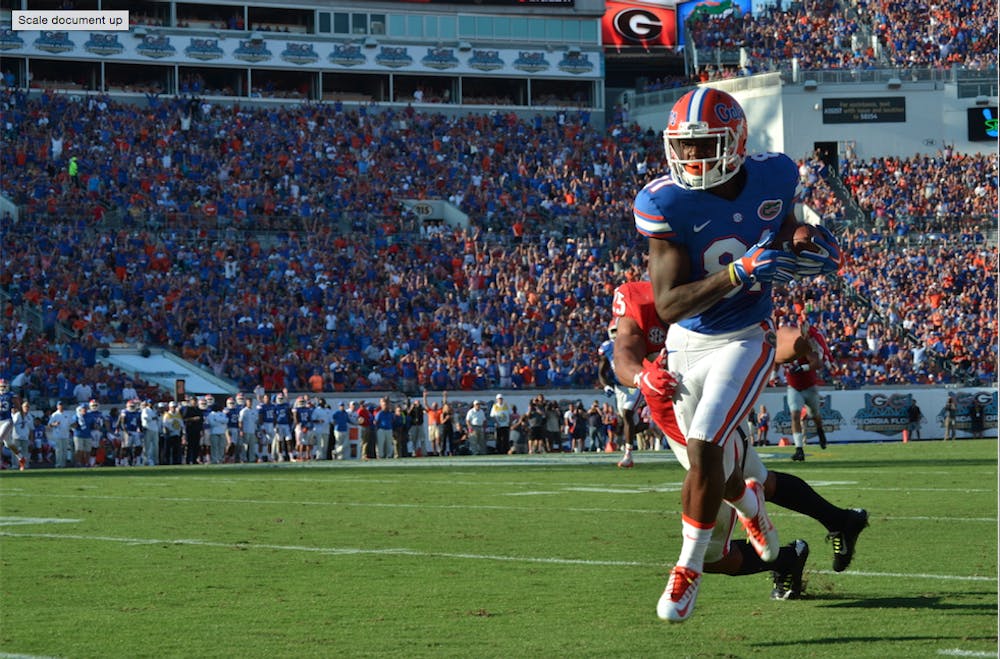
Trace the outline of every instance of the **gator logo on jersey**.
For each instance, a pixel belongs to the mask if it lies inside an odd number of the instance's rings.
[[[757,210],[758,216],[765,221],[769,221],[778,217],[782,210],[783,202],[780,200],[764,200],[759,206]]]

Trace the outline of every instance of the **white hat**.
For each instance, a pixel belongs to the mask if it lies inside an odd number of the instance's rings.
[[[473,401],[473,405],[480,405],[481,403],[481,401],[477,399]]]
[[[496,399],[501,400],[499,399],[503,399],[503,395],[499,393],[496,395]]]

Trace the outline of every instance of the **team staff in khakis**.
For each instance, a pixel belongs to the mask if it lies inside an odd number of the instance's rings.
[[[487,417],[481,401],[477,399],[473,401],[473,406],[467,411],[465,419],[468,433],[470,452],[474,455],[486,455],[486,450],[485,427]]]
[[[48,421],[49,437],[55,453],[54,467],[59,468],[66,466],[67,453],[74,416],[64,410],[64,404],[60,400],[56,406],[56,410],[51,414]]]
[[[155,466],[158,462],[160,458],[160,437],[162,426],[160,415],[156,411],[151,400],[147,399],[142,402],[140,419],[143,432],[143,453],[147,466]]]
[[[679,557],[656,608],[659,618],[678,623],[689,618],[694,609],[706,555],[723,498],[738,512],[762,561],[773,561],[779,554],[778,535],[766,513],[762,484],[753,479],[743,479],[731,440],[767,384],[774,359],[775,331],[773,321],[772,286],[797,277],[838,270],[840,253],[832,236],[821,235],[826,243],[797,257],[783,246],[770,244],[786,223],[794,225],[799,181],[797,164],[784,154],[768,153],[746,157],[747,121],[739,103],[729,94],[706,86],[683,95],[671,109],[663,136],[670,174],[652,180],[637,194],[633,208],[636,229],[648,239],[648,268],[656,314],[668,327],[665,356],[650,363],[634,382],[658,380],[661,370],[678,374],[680,382],[672,400],[677,424],[684,437],[689,467],[682,486],[682,543]]]
[[[957,411],[957,405],[954,394],[949,394],[945,405],[943,414],[944,440],[955,440],[955,423]]]

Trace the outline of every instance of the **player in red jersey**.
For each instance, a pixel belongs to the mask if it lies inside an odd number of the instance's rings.
[[[672,395],[677,380],[663,368],[661,355],[666,328],[656,313],[650,282],[632,282],[619,287],[614,294],[613,311],[617,332],[614,355],[615,372],[620,381],[636,382],[645,397],[653,420],[666,435],[672,450],[686,470],[689,466],[685,439],[675,420]],[[842,509],[827,501],[802,479],[793,475],[766,469],[757,453],[744,436],[730,439],[732,459],[742,467],[742,475],[762,483],[766,500],[813,518],[825,526],[834,545],[834,570],[845,570],[852,560],[857,537],[867,524],[867,512],[859,509]],[[775,561],[766,564],[746,541],[731,541],[736,516],[732,508],[723,505],[720,509],[705,558],[704,572],[736,576],[771,570],[774,581],[771,597],[775,599],[794,599],[803,593],[802,574],[808,553],[808,544],[803,540],[797,540],[781,548]],[[794,352],[794,336],[778,332],[777,357],[785,358]],[[727,496],[735,486],[737,493],[742,482],[727,483]]]
[[[785,342],[785,349],[777,352],[775,363],[784,365],[787,386],[786,399],[791,418],[791,427],[795,451],[791,460],[805,461],[804,448],[806,438],[802,417],[812,418],[821,449],[827,449],[827,440],[822,424],[820,399],[817,387],[819,380],[818,373],[824,368],[830,369],[832,362],[832,355],[821,332],[804,320],[799,327],[782,327],[778,334],[779,342]]]

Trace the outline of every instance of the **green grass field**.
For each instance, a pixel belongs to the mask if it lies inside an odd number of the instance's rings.
[[[801,536],[811,544],[805,600],[771,601],[769,575],[704,577],[695,616],[681,626],[658,621],[654,608],[679,547],[679,488],[684,471],[663,454],[638,454],[635,470],[615,469],[615,455],[426,459],[360,464],[339,463],[4,472],[0,482],[0,564],[2,568],[0,656],[109,657],[875,657],[997,656],[997,442],[834,445],[824,453],[811,446],[806,463],[791,463],[789,448],[763,450],[768,467],[799,474],[837,505],[868,508],[872,526],[862,534],[851,571],[834,574],[824,528],[812,520],[778,508],[770,509],[784,543]]]

